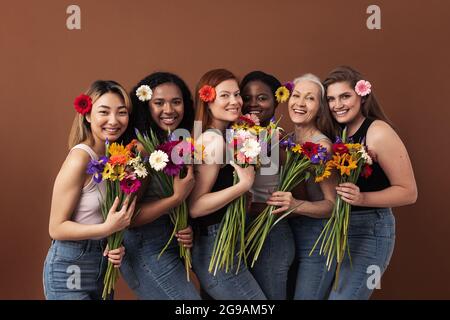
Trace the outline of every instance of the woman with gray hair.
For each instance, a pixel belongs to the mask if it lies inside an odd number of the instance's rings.
[[[309,254],[333,209],[336,196],[335,187],[338,183],[333,176],[319,183],[315,183],[313,177],[298,187],[291,192],[274,192],[266,204],[280,206],[273,213],[280,213],[291,208],[296,208],[291,215],[290,223],[294,234],[298,267],[294,299],[326,299],[332,283],[334,273],[327,272],[324,257],[315,252],[310,256]],[[326,105],[324,99],[325,91],[318,77],[312,74],[305,74],[295,79],[291,95],[288,102],[288,109],[290,118],[294,125],[293,141],[298,144],[309,142],[320,144],[331,152],[332,143],[330,139],[335,133],[331,116],[325,110]]]

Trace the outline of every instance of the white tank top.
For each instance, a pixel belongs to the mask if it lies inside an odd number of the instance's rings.
[[[96,224],[103,223],[104,221],[101,211],[101,205],[103,201],[104,195],[106,195],[106,188],[104,182],[96,183],[92,177],[87,185],[83,187],[80,197],[79,201],[73,213],[71,220],[78,223],[85,224]],[[75,149],[81,149],[85,151],[90,155],[91,159],[98,160],[98,157],[94,151],[88,146],[84,144],[78,144],[71,149],[69,153]]]

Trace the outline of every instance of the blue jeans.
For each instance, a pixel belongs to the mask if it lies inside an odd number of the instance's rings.
[[[258,259],[250,270],[253,275],[261,287],[267,298],[271,300],[286,300],[287,292],[287,286],[288,272],[294,259],[295,251],[294,237],[290,226],[287,219],[283,219],[270,231],[263,246]],[[248,262],[251,263],[251,256]]]
[[[188,282],[184,265],[184,261],[179,257],[179,247],[175,237],[160,258],[158,258],[161,251],[166,244],[173,230],[173,226],[168,215],[164,215],[151,223],[125,231],[124,238],[124,244],[126,251],[120,270],[124,279],[128,285],[140,299],[169,300],[199,300],[201,298],[192,282]]]
[[[47,300],[94,300],[101,299],[103,288],[103,279],[108,262],[106,257],[103,257],[103,252],[106,246],[106,240],[100,240],[62,241],[57,240],[53,240],[44,263],[44,293]]]
[[[320,299],[339,300],[343,299],[366,300],[370,298],[374,288],[372,281],[374,273],[372,268],[376,268],[381,276],[387,268],[393,252],[395,241],[395,219],[390,208],[382,208],[374,210],[360,211],[351,214],[348,235],[348,242],[351,258],[351,264],[347,254],[341,265],[337,290],[333,289],[336,267],[336,263],[332,264],[329,272],[326,266],[326,256],[319,255],[320,243],[310,257],[309,253],[323,228],[326,223],[327,219],[316,219],[305,217],[292,219],[291,223],[296,241],[296,253],[299,265],[294,299]]]
[[[200,233],[196,233],[195,238],[195,242],[192,253],[193,257],[193,268],[204,290],[215,300],[266,300],[266,296],[253,276],[242,261],[238,273],[236,274],[238,260],[237,255],[234,261],[234,267],[227,273],[223,270],[218,270],[215,276],[211,273],[208,270],[216,236],[218,232],[220,224],[215,224],[208,227]]]

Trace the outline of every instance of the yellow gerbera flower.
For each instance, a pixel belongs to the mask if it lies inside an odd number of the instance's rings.
[[[267,128],[263,127],[256,125],[250,128],[249,129],[250,132],[255,135],[258,136],[261,131]]]
[[[356,152],[360,150],[362,146],[361,144],[357,143],[353,144],[345,144],[349,150],[349,152]]]
[[[318,176],[316,176],[315,181],[316,182],[321,182],[326,179],[330,177],[331,175],[331,169],[333,168],[333,164],[330,160],[326,165],[324,171]]]
[[[290,94],[289,90],[284,86],[282,86],[278,88],[275,93],[275,96],[277,100],[277,102],[282,103],[287,101],[289,97]]]
[[[115,172],[116,178],[120,181],[122,181],[125,177],[125,171],[124,166],[116,166],[115,168]]]
[[[236,130],[236,131],[240,129],[247,129],[248,127],[248,125],[240,123],[235,123],[232,125],[232,129]]]
[[[302,153],[302,149],[300,145],[296,144],[291,150],[292,152],[297,153]]]
[[[130,151],[122,145],[117,143],[112,143],[109,147],[109,149],[108,150],[111,156],[117,156],[122,155],[128,157],[130,152]]]
[[[104,180],[110,180],[112,175],[114,174],[114,169],[110,163],[106,163],[106,164],[102,173],[102,176]]]

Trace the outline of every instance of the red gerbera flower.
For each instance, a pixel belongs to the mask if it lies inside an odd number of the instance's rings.
[[[306,156],[310,159],[315,155],[318,153],[319,145],[311,142],[305,142],[305,143],[301,145],[302,151]]]
[[[81,95],[77,97],[74,101],[74,106],[77,112],[83,115],[91,111],[92,106],[92,102],[91,98],[88,95],[82,94]]]
[[[367,179],[371,174],[372,174],[373,170],[371,166],[367,164],[366,163],[362,169],[361,174],[361,176]]]
[[[206,102],[210,102],[214,101],[216,96],[215,89],[212,87],[208,85],[204,85],[199,91],[199,96],[202,101]]]
[[[256,125],[256,124],[253,120],[246,116],[240,116],[239,119],[239,121],[247,123],[250,127],[252,127]]]
[[[332,145],[332,149],[334,153],[344,154],[349,152],[347,151],[349,151],[347,147],[344,143],[335,143]]]

